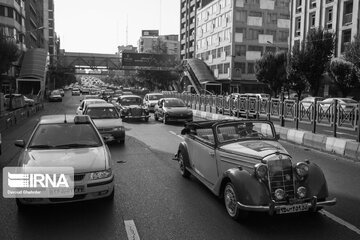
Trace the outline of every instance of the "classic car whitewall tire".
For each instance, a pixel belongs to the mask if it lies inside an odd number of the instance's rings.
[[[178,160],[179,168],[181,175],[185,178],[189,178],[191,174],[190,173],[186,168],[185,160],[186,161],[184,154],[183,155],[182,151],[179,151],[178,156]]]
[[[246,218],[248,214],[248,212],[244,211],[239,209],[237,205],[238,199],[237,195],[236,197],[235,189],[232,183],[231,182],[227,182],[225,187],[224,190],[223,197],[224,195],[224,203],[229,216],[235,220],[240,220]]]

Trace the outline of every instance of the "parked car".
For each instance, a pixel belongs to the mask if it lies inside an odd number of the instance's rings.
[[[146,122],[150,119],[149,110],[144,104],[143,106],[143,100],[140,96],[134,95],[123,95],[119,97],[118,98],[115,104],[118,108],[120,111],[121,118],[125,121],[129,119],[142,119],[146,121]]]
[[[208,120],[188,123],[181,132],[184,136],[184,141],[180,144],[174,159],[178,161],[181,175],[187,178],[192,175],[201,182],[217,196],[223,198],[225,207],[229,216],[235,220],[244,219],[251,211],[266,212],[270,214],[281,214],[308,211],[317,211],[324,206],[336,205],[336,199],[329,199],[327,183],[321,168],[308,160],[296,162],[279,142],[272,122],[264,120],[224,120],[220,121]]]
[[[24,95],[20,94],[5,94],[4,97],[5,101],[4,105],[5,109],[10,109],[10,96],[12,99],[12,103],[11,108],[14,109],[22,108],[26,106],[27,104]]]
[[[183,100],[176,98],[163,98],[158,101],[154,108],[154,117],[157,122],[160,118],[162,120],[164,124],[166,124],[171,121],[182,122],[192,121],[193,119],[193,113],[191,109],[183,102]]]
[[[321,101],[325,98],[321,97],[316,97],[308,96],[310,97],[306,97],[300,101],[300,109],[308,110],[310,107],[311,106],[315,104],[315,101]]]
[[[106,102],[106,101],[102,99],[86,99],[82,100],[76,111],[77,116],[78,115],[82,115],[83,113],[83,112],[88,104],[107,103]]]
[[[49,99],[48,97],[49,102],[62,102],[62,97],[60,91],[56,90],[53,90],[50,94]]]
[[[350,98],[328,98],[321,101],[319,103],[319,111],[321,111],[323,113],[327,113],[331,115],[332,115],[333,111],[333,106],[336,99],[337,101],[341,108],[340,108],[342,113],[346,113],[347,114],[354,111],[356,108],[358,102]]]
[[[25,95],[24,98],[26,105],[31,106],[35,105],[35,100],[27,97]]]
[[[106,142],[116,141],[120,143],[120,144],[124,144],[125,140],[125,129],[122,123],[119,113],[113,104],[107,103],[99,103],[95,104],[88,104],[85,108],[83,115],[89,115],[94,122],[98,130]]]
[[[29,141],[21,140],[15,141],[15,145],[23,149],[19,157],[17,166],[22,168],[25,172],[27,168],[38,167],[73,167],[75,175],[74,178],[74,190],[75,194],[73,198],[16,198],[17,207],[21,210],[33,205],[55,204],[90,200],[103,198],[114,199],[114,175],[112,171],[112,165],[111,154],[90,117],[85,115],[81,116],[67,115],[54,115],[42,116],[31,135]]]
[[[72,88],[72,96],[80,96],[80,89],[78,88]]]
[[[143,102],[149,109],[149,110],[153,112],[154,110],[154,108],[158,101],[162,98],[163,98],[163,94],[159,93],[149,93],[144,96]]]
[[[57,89],[59,90],[62,97],[64,97],[65,93],[64,89],[60,88],[62,89]]]

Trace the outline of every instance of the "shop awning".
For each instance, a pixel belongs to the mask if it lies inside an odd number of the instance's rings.
[[[35,48],[37,49],[30,49],[26,52],[25,53],[21,67],[20,75],[19,78],[24,79],[36,79],[43,80],[44,78],[47,65],[47,53],[45,49],[39,48]]]

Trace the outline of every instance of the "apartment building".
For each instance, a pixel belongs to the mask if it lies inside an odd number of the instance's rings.
[[[44,23],[44,1],[48,0],[26,0],[25,3],[25,10],[26,14],[25,23],[25,28],[26,30],[24,34],[25,36],[25,42],[26,48],[43,48],[47,47],[47,42],[46,42],[44,30],[47,27]]]
[[[180,50],[180,44],[178,39],[178,35],[174,34],[168,35],[160,35],[158,34],[158,30],[152,30],[152,34],[149,34],[149,31],[145,31],[139,39],[138,42],[138,52],[141,53],[154,53],[155,50],[158,44],[164,44],[164,50],[166,50],[166,54],[174,55],[179,56]]]
[[[316,28],[320,27],[327,30],[334,32],[336,35],[335,57],[340,56],[344,50],[346,45],[352,41],[354,36],[359,32],[359,16],[360,12],[359,10],[360,0],[293,0],[291,6],[291,17],[292,21],[290,33],[290,48],[297,42],[305,41],[307,32],[312,28]]]
[[[181,0],[180,3],[180,59],[195,58],[195,41],[196,35],[195,37],[196,18],[197,10],[209,4],[213,0]]]
[[[264,52],[288,51],[288,40],[290,24],[289,0],[215,0],[198,10],[196,16],[196,57],[205,61],[213,71],[216,78],[222,83],[224,92],[254,92],[265,91],[265,86],[256,80],[254,69],[255,61],[261,57]]]

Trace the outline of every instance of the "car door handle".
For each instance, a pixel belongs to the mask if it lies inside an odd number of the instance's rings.
[[[212,157],[216,156],[215,155],[215,153],[213,152],[209,152],[209,155]]]

